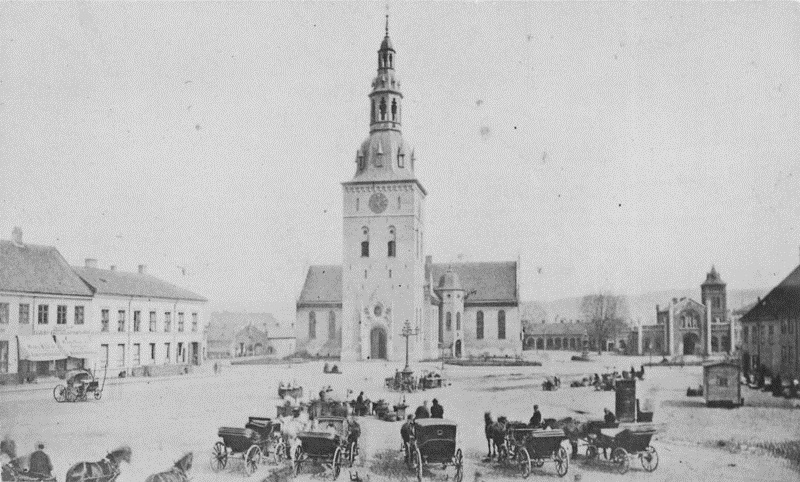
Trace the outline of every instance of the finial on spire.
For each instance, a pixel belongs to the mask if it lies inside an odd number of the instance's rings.
[[[386,36],[388,36],[389,20],[388,7],[388,3],[387,6],[387,11],[385,25],[385,32]]]

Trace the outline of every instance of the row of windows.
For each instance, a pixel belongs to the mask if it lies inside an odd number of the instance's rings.
[[[117,310],[116,332],[126,332],[126,310]],[[101,309],[101,331],[106,332],[110,331],[110,309]],[[142,320],[141,311],[137,310],[133,312],[133,332],[142,332]],[[154,311],[149,311],[149,319],[148,332],[157,332],[157,313]],[[163,324],[165,334],[172,331],[172,312],[164,312]],[[178,312],[177,332],[185,332],[185,314],[182,312]],[[198,313],[191,313],[191,332],[198,332]]]
[[[336,317],[335,312],[331,310],[328,314],[328,339],[332,339],[336,338]],[[317,326],[316,317],[316,312],[312,310],[309,314],[308,337],[310,339],[316,339],[317,333],[316,324]]]
[[[752,328],[752,332],[749,326],[744,326],[742,329],[742,339],[743,343],[750,343],[750,336],[752,333],[752,343],[756,344],[759,343],[758,329],[754,325]],[[764,336],[766,331],[766,340],[768,344],[773,344],[775,340],[775,325],[771,324],[767,325],[761,323],[760,327],[761,335],[761,340],[764,340]],[[794,334],[794,323],[787,320],[782,320],[780,326],[781,335]]]
[[[497,316],[498,338],[501,340],[506,339],[506,314],[504,310],[499,310]],[[484,339],[485,334],[484,311],[477,311],[476,316],[476,339]],[[452,331],[452,312],[447,312],[445,316],[445,322],[444,326],[440,319],[438,337],[438,341],[442,344],[444,337],[444,327],[448,331]],[[461,312],[456,312],[456,331],[461,330]]]
[[[45,304],[40,304],[37,308],[37,324],[46,325],[50,322],[50,314],[49,305]],[[20,303],[18,306],[18,320],[19,324],[30,324],[30,304]],[[68,321],[68,309],[67,305],[56,305],[56,324],[61,325],[66,325]],[[85,306],[75,306],[73,312],[73,323],[76,325],[83,325],[85,320]],[[10,303],[0,303],[0,324],[10,324]]]
[[[148,365],[161,363],[166,364],[172,363],[172,344],[169,342],[163,344],[163,348],[160,361],[157,358],[156,347],[157,343],[150,343],[145,346],[145,352],[143,355],[141,344],[137,343],[132,345],[131,360],[133,366],[141,366],[143,361]],[[122,369],[125,365],[125,358],[126,344],[120,344],[116,345],[116,353],[111,357],[108,344],[101,344],[101,364],[108,360],[109,365]],[[188,346],[183,343],[178,343],[175,352],[175,360],[179,363],[185,363],[187,360],[187,350]],[[141,359],[144,354],[145,360]]]

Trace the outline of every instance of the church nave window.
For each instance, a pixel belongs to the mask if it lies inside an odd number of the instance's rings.
[[[498,339],[506,339],[506,315],[504,310],[500,310],[498,313]]]
[[[309,317],[308,338],[311,339],[315,339],[316,337],[316,314],[313,310],[309,313]]]
[[[452,331],[452,314],[451,312],[447,312],[446,315],[446,330],[448,331]]]
[[[389,229],[389,239],[387,248],[388,252],[388,257],[396,257],[396,234],[395,229],[392,225]]]
[[[459,331],[461,330],[461,314],[462,313],[458,312],[456,314],[456,330]]]
[[[476,317],[476,339],[484,339],[484,315],[483,311],[478,311]]]

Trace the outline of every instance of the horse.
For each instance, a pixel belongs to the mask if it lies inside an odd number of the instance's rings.
[[[485,430],[485,436],[487,443],[488,448],[488,452],[487,456],[490,460],[494,456],[492,449],[492,441],[491,437],[492,433],[491,428],[494,423],[491,416],[491,412],[485,412],[484,416]]]
[[[146,478],[145,482],[188,482],[189,480],[188,472],[191,470],[193,458],[193,453],[189,452],[180,459],[174,463],[174,465],[170,470],[163,472],[151,475]]]
[[[544,422],[544,427],[554,429],[562,429],[569,440],[572,448],[572,456],[577,455],[578,445],[579,439],[586,439],[589,434],[589,424],[586,422],[581,422],[570,417],[567,417],[559,420],[551,419],[546,419]]]
[[[74,465],[68,470],[65,478],[65,482],[114,482],[120,474],[120,466],[123,461],[130,464],[132,453],[131,448],[127,446],[123,446],[107,454],[105,458],[97,462],[80,462]]]
[[[487,439],[491,439],[491,441],[494,446],[498,461],[504,459],[508,454],[505,442],[508,422],[506,416],[499,416],[497,421],[486,427],[485,431],[487,435]],[[490,419],[490,416],[486,418]]]

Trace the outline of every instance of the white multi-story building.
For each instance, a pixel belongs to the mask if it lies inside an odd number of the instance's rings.
[[[25,244],[20,230],[15,229],[12,241],[0,240],[0,380],[16,379],[55,374],[79,367],[101,370],[108,364],[108,374],[113,376],[123,372],[129,373],[166,365],[200,364],[205,357],[206,298],[146,274],[145,266],[140,266],[138,272],[124,272],[114,269],[99,269],[95,260],[87,260],[85,267],[71,267],[55,247]]]

